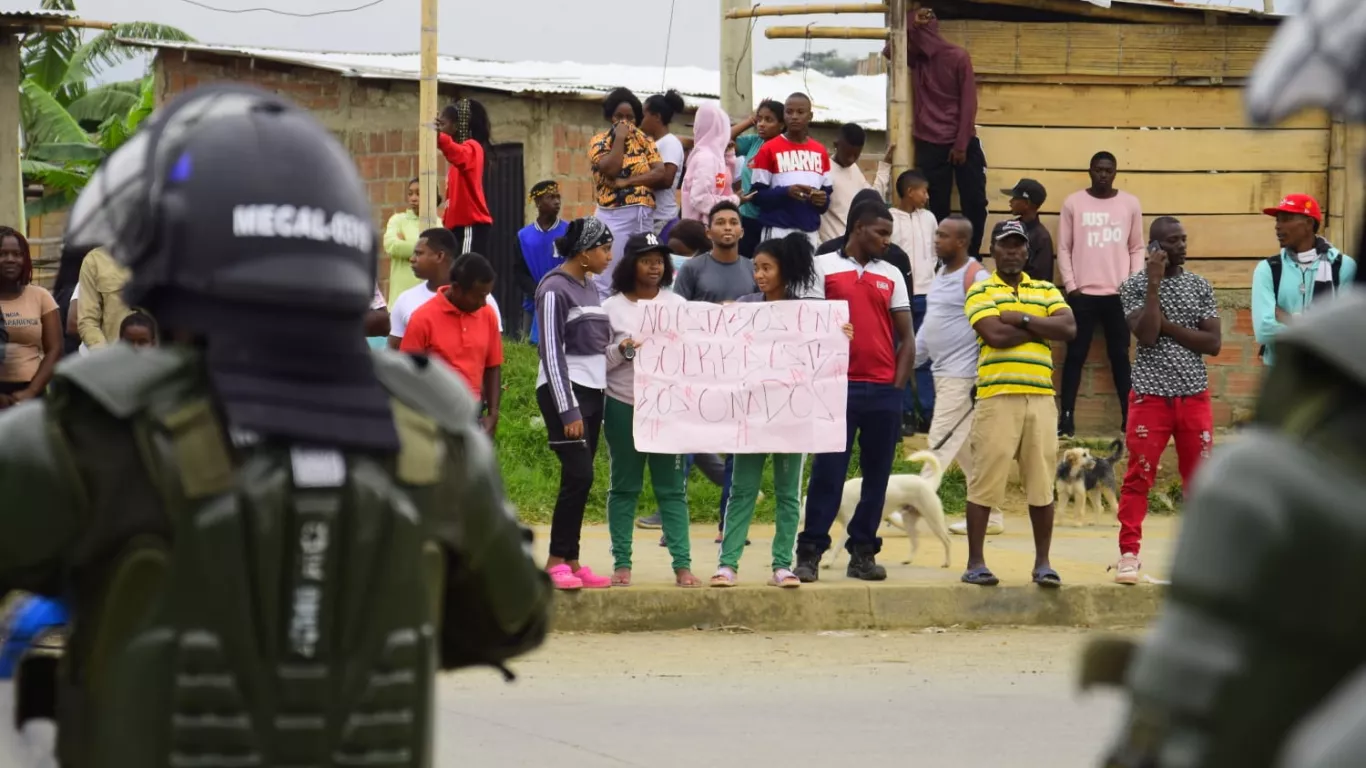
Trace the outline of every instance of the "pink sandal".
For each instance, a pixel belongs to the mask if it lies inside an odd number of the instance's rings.
[[[547,569],[547,573],[550,577],[553,588],[563,590],[577,590],[583,587],[584,583],[574,575],[570,567],[566,564],[560,564]]]
[[[595,589],[610,588],[612,584],[611,578],[606,576],[600,576],[592,572],[590,568],[586,566],[581,566],[578,570],[573,572],[573,576],[580,580],[582,588]]]

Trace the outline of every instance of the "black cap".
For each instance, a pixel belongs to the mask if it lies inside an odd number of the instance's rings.
[[[668,246],[661,241],[657,235],[651,232],[633,234],[628,240],[625,250],[626,255],[633,256],[647,252],[656,251],[666,255],[670,254]]]
[[[993,243],[999,242],[1008,237],[1017,236],[1028,241],[1028,236],[1022,222],[1016,218],[998,223],[994,229],[992,239]]]
[[[1038,181],[1027,178],[1023,178],[1017,182],[1013,188],[1004,189],[1000,190],[1012,199],[1023,199],[1037,206],[1042,206],[1046,199],[1047,194],[1044,186]]]

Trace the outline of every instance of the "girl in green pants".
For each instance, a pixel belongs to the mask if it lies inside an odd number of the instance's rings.
[[[637,302],[651,299],[668,304],[685,302],[666,288],[673,280],[673,266],[669,250],[651,233],[632,235],[626,246],[624,257],[615,267],[612,279],[612,295],[601,304],[613,327],[613,339],[606,350],[607,378],[604,417],[604,431],[609,453],[610,478],[607,513],[614,563],[613,586],[629,586],[631,582],[632,545],[637,503],[643,487],[644,470],[648,466],[678,587],[695,587],[701,585],[690,569],[689,517],[684,482],[687,468],[681,455],[643,454],[636,450],[633,433],[634,391],[633,363],[638,345],[630,335],[640,324],[642,311]]]
[[[798,298],[805,287],[821,279],[815,267],[813,250],[805,233],[797,232],[780,239],[768,240],[758,245],[753,258],[755,281],[761,292],[740,297],[738,302],[782,301]],[[719,568],[710,581],[712,587],[730,587],[736,584],[739,564],[754,511],[767,454],[737,454],[735,458],[731,494],[725,515]],[[801,582],[791,570],[794,545],[800,518],[800,498],[805,454],[772,454],[776,503],[776,530],[772,547],[772,577],[767,584],[785,588],[798,588]],[[852,324],[844,324],[843,331],[852,340]]]

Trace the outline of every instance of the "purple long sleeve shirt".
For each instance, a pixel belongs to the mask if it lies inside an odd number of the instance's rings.
[[[939,34],[937,18],[921,29],[914,25],[914,14],[908,16],[908,62],[913,71],[914,96],[913,135],[915,139],[938,145],[951,146],[957,150],[964,150],[975,135],[977,96],[974,73],[970,56],[965,49],[947,42]]]

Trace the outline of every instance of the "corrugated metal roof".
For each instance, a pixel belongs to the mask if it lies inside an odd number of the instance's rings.
[[[622,85],[643,96],[674,87],[691,106],[718,101],[722,74],[717,71],[693,67],[671,67],[666,71],[656,66],[583,64],[574,62],[502,62],[442,56],[439,62],[439,79],[445,83],[513,94],[554,93],[598,96]],[[814,71],[803,74],[799,71],[773,75],[753,74],[755,103],[764,98],[782,98],[797,90],[812,95],[815,123],[856,123],[874,131],[885,129],[886,75],[832,78]],[[419,54],[392,54],[315,52],[174,42],[128,40],[132,44],[161,49],[174,49],[256,58],[334,71],[349,77],[417,81],[420,70]]]
[[[78,18],[78,14],[74,11],[12,8],[0,6],[0,17],[23,17],[43,19],[57,19],[62,18],[71,19]]]
[[[1148,7],[1165,8],[1267,17],[1277,17],[1297,13],[1301,5],[1300,0],[1273,0],[1272,11],[1268,14],[1264,0],[1083,0],[1097,6],[1107,8],[1112,7],[1112,2],[1124,5],[1136,5]]]

